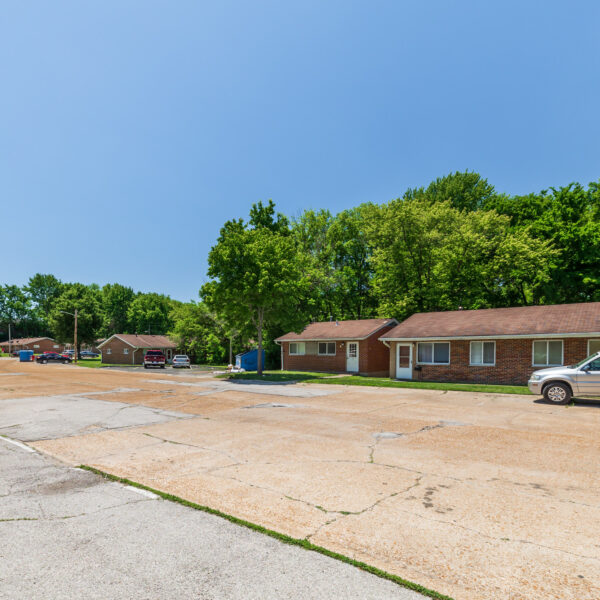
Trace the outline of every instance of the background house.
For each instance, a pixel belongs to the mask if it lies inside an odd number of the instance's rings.
[[[299,334],[291,332],[276,339],[276,343],[281,344],[281,367],[286,370],[327,372],[340,373],[348,372],[374,376],[384,376],[388,375],[389,353],[388,348],[377,339],[398,323],[395,319],[365,319],[359,320],[335,321],[312,323]]]
[[[176,344],[170,340],[167,336],[161,335],[115,334],[98,344],[98,349],[102,355],[102,362],[109,364],[143,364],[143,357],[146,351],[151,349],[162,350],[168,360],[171,360],[176,350]]]
[[[525,384],[533,371],[546,367],[573,364],[600,349],[600,303],[580,303],[573,304],[440,312],[415,314],[379,337],[390,347],[390,378],[432,381],[474,382],[506,384]]]
[[[61,352],[63,349],[63,345],[48,337],[38,337],[36,338],[22,338],[12,339],[10,346],[13,353],[14,352],[20,350],[32,350],[36,355],[45,352]],[[5,353],[9,351],[9,341],[5,341],[0,343],[0,346]]]

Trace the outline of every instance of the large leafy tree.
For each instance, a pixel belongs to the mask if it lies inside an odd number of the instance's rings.
[[[12,328],[13,335],[18,334],[29,333],[29,329],[31,318],[31,309],[29,300],[22,290],[17,285],[0,285],[0,327],[3,332],[3,338],[8,332],[9,324]]]
[[[402,319],[415,312],[528,304],[535,300],[537,290],[548,281],[551,262],[556,253],[551,248],[549,243],[534,239],[525,231],[511,232],[509,219],[492,211],[467,212],[453,208],[449,202],[431,203],[426,200],[402,200],[398,199],[380,208],[381,216],[370,223],[375,249],[373,259],[375,274],[374,285],[380,304],[380,313]]]
[[[173,325],[168,335],[176,342],[178,347],[182,349],[198,363],[215,364],[222,364],[226,358],[229,336],[216,315],[203,303],[189,302],[191,303],[182,303],[174,308],[171,314]]]
[[[460,210],[474,211],[483,207],[497,197],[494,187],[477,172],[468,171],[462,172],[456,172],[436,179],[426,187],[408,189],[404,196],[405,200],[414,199],[428,200],[432,202],[449,202],[451,206]]]
[[[53,307],[49,316],[49,324],[56,338],[63,343],[72,342],[74,334],[74,319],[73,315],[76,308],[78,315],[78,338],[78,352],[82,344],[91,344],[97,339],[103,323],[103,317],[100,294],[94,287],[84,285],[80,283],[65,284],[62,293],[53,303]]]
[[[298,326],[306,318],[301,309],[307,310],[307,274],[304,268],[303,256],[299,251],[295,238],[290,233],[286,223],[274,218],[274,210],[270,203],[270,217],[263,212],[261,203],[253,206],[249,222],[245,223],[241,220],[229,221],[222,228],[217,242],[210,251],[208,260],[209,266],[208,275],[213,279],[202,287],[201,293],[208,306],[226,319],[230,326],[246,331],[251,323],[254,329],[259,353],[258,374],[262,374],[263,335],[266,327]]]
[[[587,189],[579,184],[572,184],[568,186],[519,197],[498,197],[488,202],[485,207],[508,216],[514,231],[526,230],[528,234],[538,240],[550,242],[558,252],[551,262],[550,275],[545,284],[536,289],[537,300],[546,303],[564,303],[600,300],[600,185],[592,182]]]
[[[128,326],[131,332],[136,332],[142,334],[162,335],[167,333],[172,326],[172,322],[170,314],[175,302],[167,296],[156,293],[139,293],[130,303],[127,313]]]
[[[104,315],[103,334],[107,336],[117,333],[130,333],[129,329],[128,312],[135,295],[132,288],[116,283],[112,284],[107,284],[102,287],[101,294],[102,306]]]

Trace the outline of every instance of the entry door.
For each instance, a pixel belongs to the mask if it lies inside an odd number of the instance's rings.
[[[579,370],[576,375],[576,380],[579,393],[583,395],[591,395],[596,396],[600,395],[600,357],[599,359],[595,359],[586,365],[583,370]]]
[[[397,344],[396,349],[396,379],[412,379],[412,344]]]
[[[346,371],[351,372],[359,372],[359,346],[358,342],[347,342],[346,363]]]

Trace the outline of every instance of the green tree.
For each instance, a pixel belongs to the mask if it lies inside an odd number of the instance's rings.
[[[11,326],[13,338],[18,334],[28,333],[28,326],[30,326],[30,310],[31,308],[29,300],[22,290],[17,285],[0,285],[0,324],[4,335],[8,335],[8,327]]]
[[[116,283],[112,284],[107,284],[102,287],[101,294],[102,307],[104,315],[103,331],[103,335],[108,336],[117,333],[132,333],[129,329],[128,311],[135,295],[132,288]]]
[[[143,334],[162,335],[166,334],[172,326],[170,314],[173,307],[174,303],[168,296],[156,293],[138,293],[131,302],[127,314],[128,326],[131,332]]]
[[[432,202],[450,202],[451,206],[460,210],[474,211],[480,209],[497,197],[494,187],[478,173],[468,171],[462,172],[457,172],[438,178],[429,184],[427,188],[408,189],[403,199],[426,199]]]
[[[487,203],[486,207],[508,216],[514,231],[526,230],[527,234],[538,240],[549,242],[558,252],[552,261],[549,276],[545,284],[536,289],[536,300],[545,304],[593,301],[600,301],[600,185],[592,182],[587,189],[579,184],[574,183],[567,186],[518,197],[498,197]]]
[[[52,274],[44,274],[38,273],[28,279],[28,283],[24,286],[23,291],[27,294],[31,301],[45,318],[51,310],[53,301],[60,295],[63,289],[63,283]]]
[[[76,308],[78,312],[78,327],[77,334],[78,346],[77,351],[79,352],[81,344],[92,344],[97,338],[103,323],[103,316],[99,292],[95,289],[79,283],[65,285],[61,294],[53,303],[53,307],[49,317],[49,324],[57,340],[63,343],[73,342],[74,330],[74,319],[73,315]]]
[[[259,359],[258,374],[262,375],[262,361],[263,335],[265,327],[288,325],[296,326],[306,319],[299,307],[306,307],[307,275],[302,255],[293,236],[289,235],[289,230],[273,226],[276,222],[273,216],[266,220],[255,218],[256,211],[252,211],[249,224],[239,220],[227,222],[222,228],[216,244],[210,251],[208,260],[209,266],[208,275],[213,279],[202,287],[201,294],[208,306],[227,320],[230,325],[244,331],[252,324],[256,333]]]
[[[380,304],[379,313],[403,319],[414,313],[439,310],[454,310],[462,307],[471,309],[532,303],[536,295],[536,290],[548,281],[551,262],[556,254],[549,243],[534,239],[526,231],[512,232],[508,218],[491,211],[466,212],[453,208],[449,202],[431,204],[428,200],[398,200],[381,207],[379,218],[369,221],[375,248],[373,262],[375,272],[374,285]]]
[[[173,325],[168,335],[176,342],[178,347],[182,349],[199,364],[222,364],[226,358],[227,348],[229,342],[227,333],[214,313],[209,310],[204,303],[189,302],[181,304],[175,307],[171,314]]]

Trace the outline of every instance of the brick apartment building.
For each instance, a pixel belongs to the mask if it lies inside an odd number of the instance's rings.
[[[380,340],[389,346],[389,376],[394,379],[430,381],[470,382],[504,384],[525,384],[533,371],[547,367],[573,364],[600,349],[600,302],[591,303],[423,313],[416,314],[379,336]]]
[[[40,354],[44,352],[63,352],[64,346],[53,339],[48,337],[35,337],[31,338],[20,338],[12,339],[10,346],[12,353],[21,350],[31,350],[36,354]],[[6,354],[9,350],[9,341],[5,341],[0,343],[0,347]]]
[[[334,321],[311,323],[299,334],[292,332],[285,334],[274,341],[281,346],[281,361],[282,369],[296,371],[307,371],[341,373],[356,373],[373,376],[387,376],[389,371],[389,349],[377,339],[397,324],[396,319],[364,319],[360,320]]]
[[[144,355],[147,350],[162,350],[168,361],[171,360],[177,345],[166,336],[159,335],[115,334],[96,345],[101,354],[103,363],[112,364],[120,364],[139,365],[143,364],[143,359]]]

